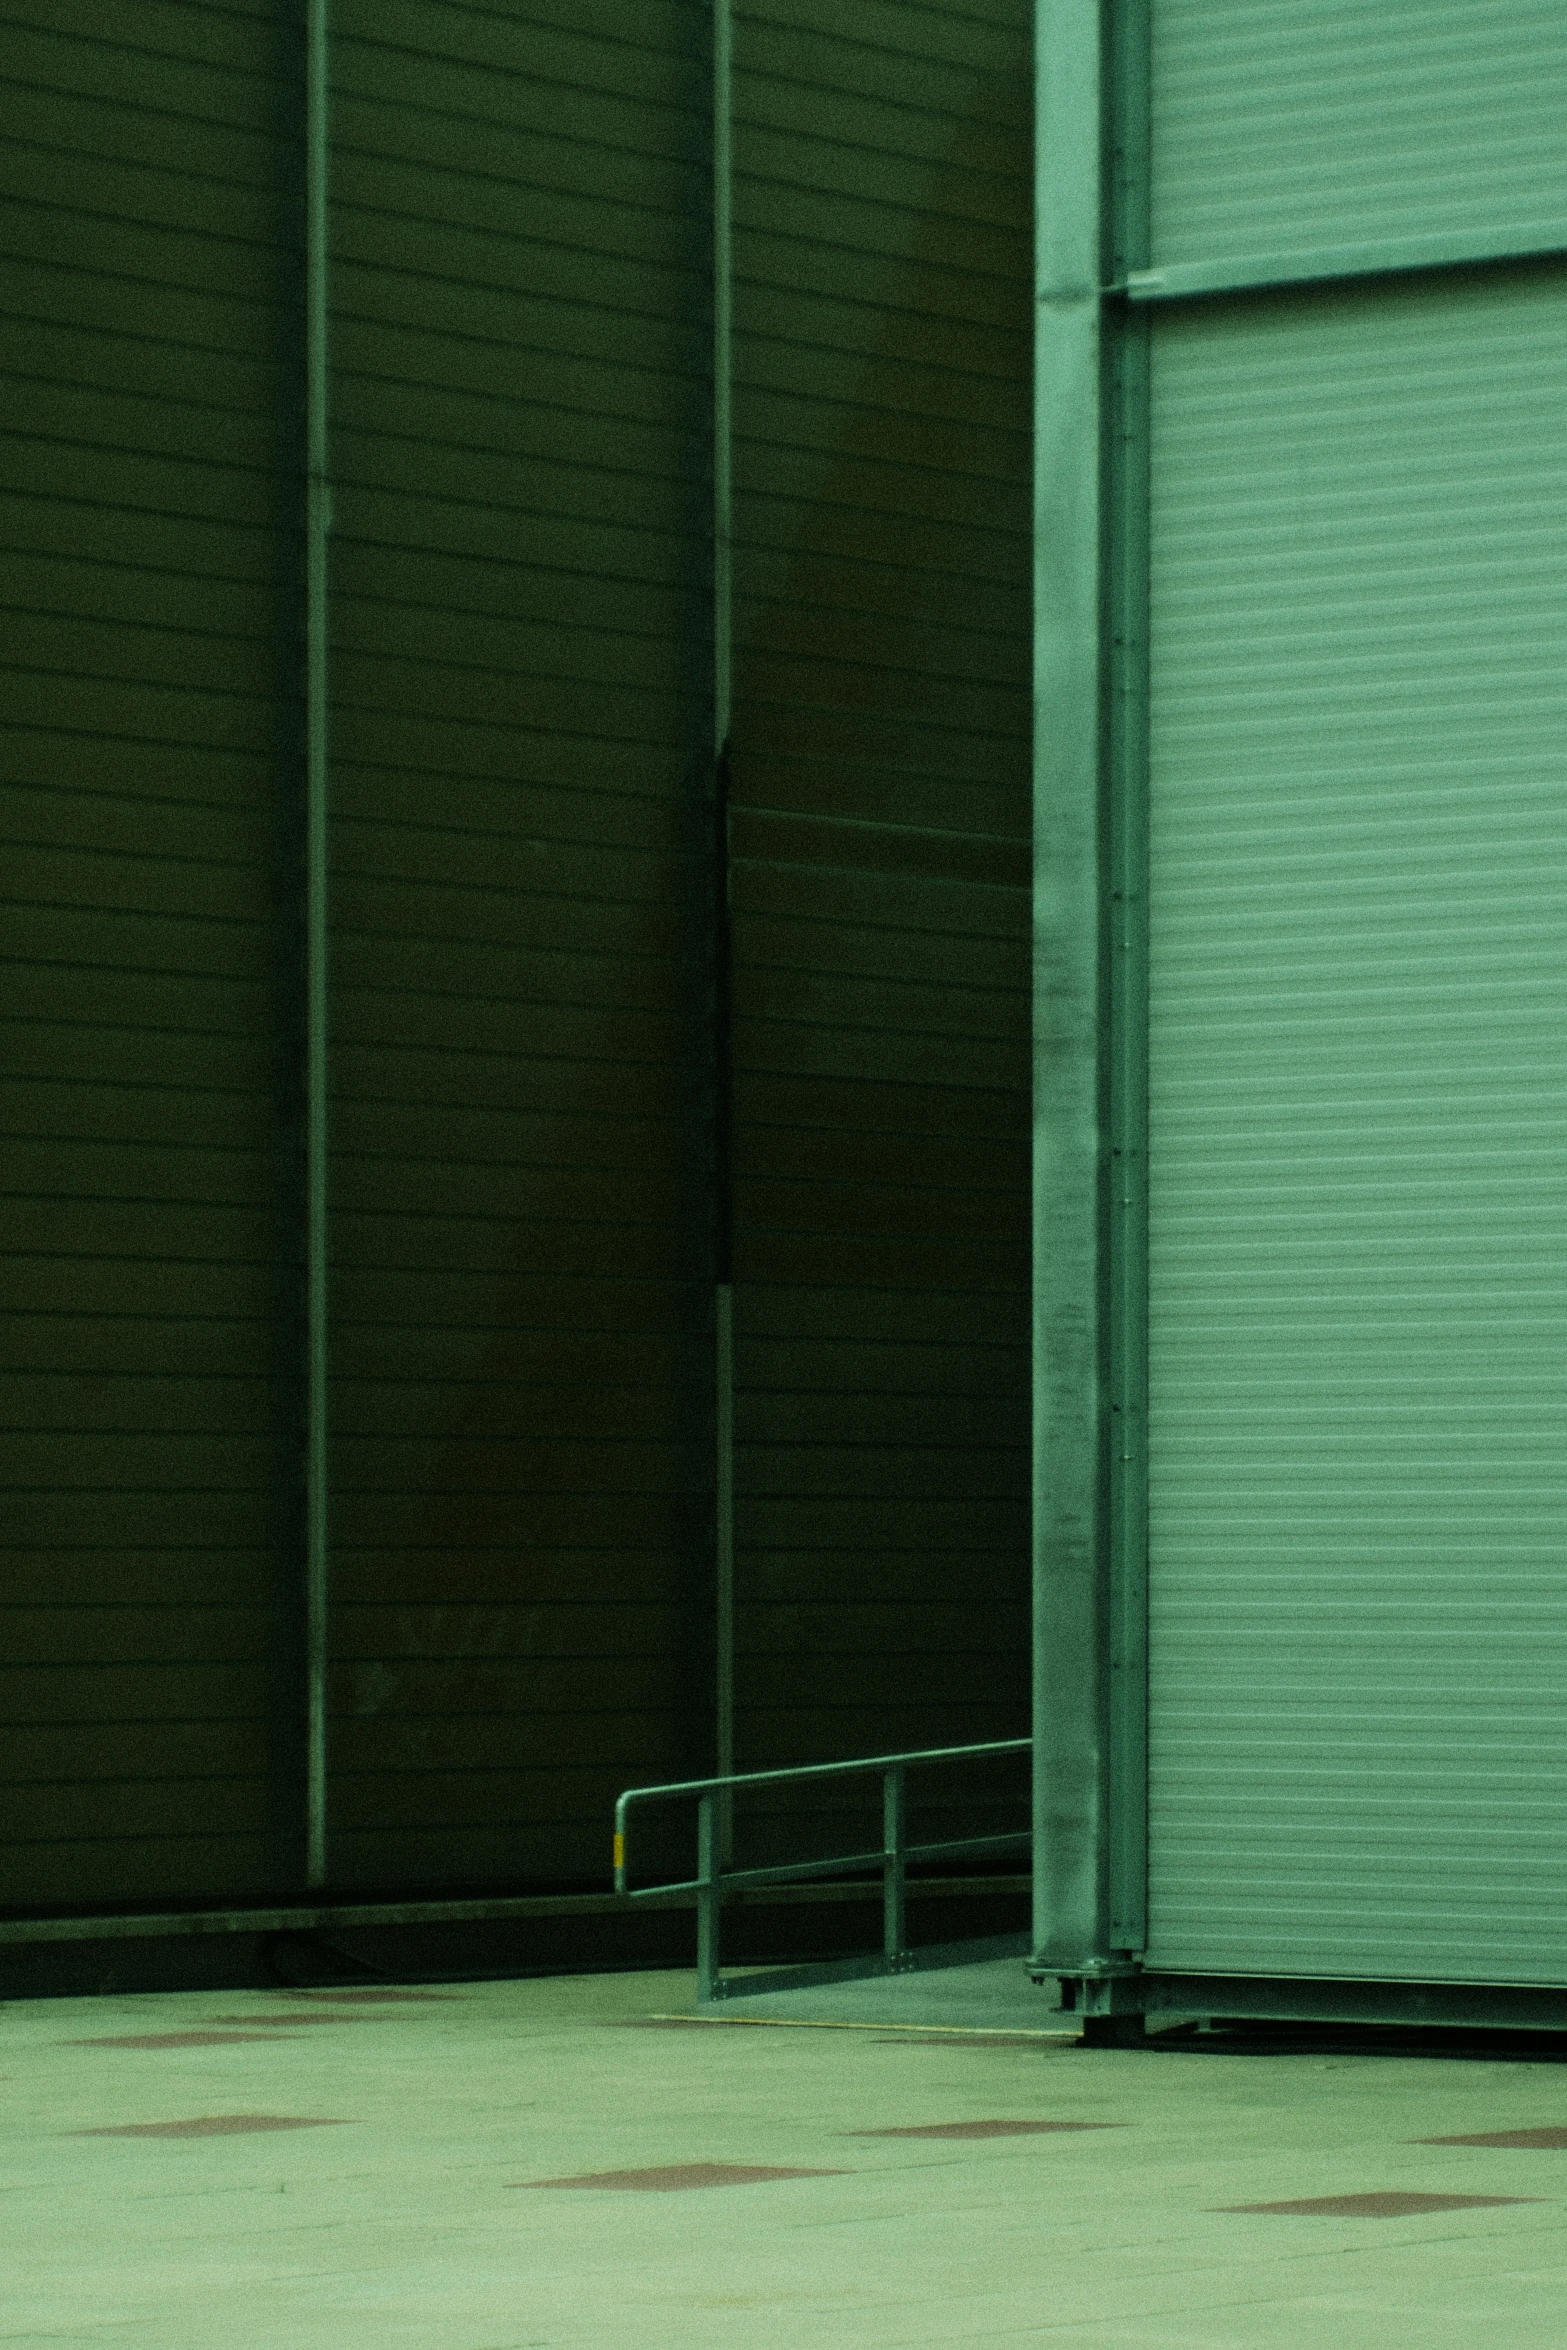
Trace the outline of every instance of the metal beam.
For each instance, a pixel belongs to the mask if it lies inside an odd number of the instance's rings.
[[[328,721],[330,477],[328,469],[329,325],[329,0],[307,0],[305,210],[306,283],[305,808],[306,1411],[305,1450],[306,1696],[306,1881],[313,1888],[325,1883],[327,1868],[327,1785],[326,1708],[329,1544],[327,1439],[328,1113]]]
[[[732,571],[733,497],[733,0],[713,0],[712,117],[712,302],[713,324],[712,456],[713,624],[713,748],[715,760],[723,758],[728,750],[732,712],[733,588]]]
[[[1154,1973],[1141,1976],[1136,1987],[1140,2009],[1150,2017],[1169,2016],[1396,2026],[1530,2030],[1560,2033],[1567,2029],[1567,1991],[1562,1986],[1321,1978]]]
[[[1101,379],[1103,165],[1100,0],[1038,0],[1036,15],[1035,655],[1034,1138],[1035,1952],[1042,1971],[1070,1972],[1104,1961],[1109,1951],[1107,1832],[1107,1331],[1105,1309],[1106,1017],[1102,816],[1104,732]]]
[[[1217,294],[1430,270],[1454,269],[1567,255],[1567,222],[1559,219],[1492,229],[1467,229],[1270,254],[1189,261],[1128,269],[1118,287],[1133,303],[1155,303]]]
[[[715,1773],[727,1778],[735,1768],[734,1320],[733,1243],[731,936],[729,781],[733,664],[733,0],[713,0],[712,83],[712,624],[715,887],[714,892],[714,1124],[715,1628]],[[720,1820],[720,1845],[726,1857],[730,1842],[727,1798]]]
[[[596,1893],[322,1905],[0,1920],[0,1947],[87,1941],[203,1937],[217,1934],[350,1929],[462,1922],[492,1922],[542,1917],[620,1915],[626,1907],[622,1895]],[[884,1882],[880,1874],[860,1881],[741,1889],[731,1897],[736,1906],[796,1906],[817,1903],[882,1903]],[[1030,1881],[1025,1874],[910,1879],[908,1900],[981,1898],[1025,1892]],[[691,1909],[695,1899],[691,1892],[670,1891],[638,1897],[650,1909]]]
[[[1147,1475],[1148,1127],[1147,1035],[1148,1017],[1147,791],[1148,707],[1149,315],[1116,305],[1105,318],[1109,346],[1104,376],[1105,497],[1106,847],[1109,887],[1108,1062],[1111,1163],[1107,1293],[1110,1412],[1108,1603],[1108,1845],[1110,1949],[1140,1952],[1146,1941],[1147,1889],[1148,1506]],[[1118,276],[1146,261],[1149,230],[1149,25],[1147,4],[1113,10],[1112,89],[1106,106],[1113,264]]]

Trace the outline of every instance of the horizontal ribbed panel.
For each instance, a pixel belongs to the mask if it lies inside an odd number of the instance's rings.
[[[592,1881],[608,1805],[627,1782],[688,1775],[710,1759],[692,1665],[692,1562],[705,1554],[710,1476],[700,1199],[686,1130],[705,1038],[693,1004],[692,802],[706,747],[707,23],[691,0],[491,6],[427,0],[339,0],[334,9],[333,1075],[333,1868],[344,1885]]]
[[[1557,0],[1386,0],[1153,0],[1152,243],[1156,262],[1231,256],[1567,216],[1567,13]]]
[[[1027,1726],[1027,1319],[1030,298],[1029,10],[1014,0],[976,10],[919,0],[763,0],[735,11],[736,709],[733,735],[736,1125],[738,1735],[743,1768],[1015,1734]],[[921,1788],[934,1834],[1010,1828],[1017,1816],[1006,1779]],[[758,1827],[770,1855],[801,1850],[803,1812],[833,1818],[844,1798],[811,1789]],[[930,1612],[961,1594],[961,1621]]]
[[[1567,311],[1561,279],[1542,271],[1496,283],[1311,296],[1159,321],[1154,354],[1151,1168],[1151,1961],[1175,1968],[1561,1982],[1567,1975],[1567,907],[1567,462],[1562,433]]]
[[[713,1475],[710,0],[334,0],[331,12],[330,1873],[334,1887],[425,1891],[602,1880],[605,1822],[617,1790],[711,1766]],[[300,1655],[301,10],[294,0],[8,0],[0,109],[0,1074],[8,1080],[0,1534],[0,1879],[24,1903],[183,1899],[288,1890],[298,1877],[304,1682]],[[1023,1727],[1027,1709],[1028,632],[1030,210],[1026,0],[759,0],[736,8],[737,529],[735,851],[739,1100],[740,1682],[744,1760],[933,1744]],[[923,1825],[1014,1825],[1011,1781],[930,1790]]]
[[[7,1907],[257,1899],[290,1878],[298,1845],[292,1773],[301,1700],[291,1687],[294,1405],[275,1322],[291,1229],[282,1127],[287,1041],[279,1032],[278,870],[289,849],[275,782],[297,734],[297,672],[285,584],[294,569],[290,432],[274,412],[285,365],[278,340],[296,279],[294,206],[275,168],[293,97],[272,26],[254,10],[27,1],[7,11],[0,63],[0,1127],[0,1461],[0,1899]]]
[[[334,1532],[334,1856],[346,1883],[592,1877],[614,1790],[707,1768],[712,1454],[705,923],[710,641],[710,36],[707,2],[344,0],[334,9]],[[849,37],[825,0],[736,9],[737,599],[735,762],[741,1761],[750,1764],[1012,1731],[1026,1712],[1027,383],[1029,159],[1025,137],[990,127],[1027,54],[1022,0],[976,10],[875,0]],[[972,1605],[967,1654],[904,1610],[942,1599],[957,1574]]]

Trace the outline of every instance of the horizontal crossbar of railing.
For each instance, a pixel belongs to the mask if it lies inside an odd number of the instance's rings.
[[[1026,1751],[1033,1743],[1030,1738],[921,1750],[852,1760],[646,1786],[624,1791],[615,1807],[616,1835],[622,1836],[628,1806],[648,1800],[719,1793],[744,1788],[881,1772],[894,1768]],[[617,1880],[622,1872],[617,1856]]]
[[[883,1875],[885,1965],[891,1972],[911,1963],[905,1940],[908,1865],[1026,1848],[1033,1841],[1028,1830],[909,1846],[904,1839],[906,1772],[912,1767],[1023,1753],[1031,1749],[1032,1739],[1023,1738],[942,1748],[635,1788],[624,1792],[615,1805],[614,1876],[616,1894],[633,1900],[693,1893],[697,1904],[699,1998],[704,2004],[724,1996],[719,1967],[719,1919],[724,1896],[763,1886],[826,1879],[880,1867]],[[883,1845],[879,1851],[749,1869],[725,1869],[721,1863],[720,1804],[725,1815],[736,1791],[799,1784],[879,1773],[883,1781]],[[698,1873],[694,1879],[633,1889],[628,1881],[627,1825],[633,1805],[694,1798],[698,1814]]]
[[[724,1893],[765,1885],[819,1879],[883,1867],[885,1852],[879,1849],[842,1858],[721,1872]],[[1030,1830],[902,1848],[905,1866],[952,1857],[1019,1849],[1033,1842]],[[696,1878],[643,1888],[625,1888],[625,1897],[633,1901],[699,1891],[702,1881]]]

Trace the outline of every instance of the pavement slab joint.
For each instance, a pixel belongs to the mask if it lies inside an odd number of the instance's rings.
[[[1429,2193],[1389,2190],[1371,2191],[1217,2207],[1225,2212],[1288,2216],[1387,2219],[1415,2216],[1441,2211],[1481,2208],[1545,2200],[1531,2197]]]
[[[790,2166],[694,2162],[512,2183],[525,2188],[588,2189],[603,2191],[677,2191],[765,2183],[786,2179],[850,2176],[842,2171]]]
[[[111,2125],[100,2125],[67,2133],[72,2136],[144,2138],[200,2137],[315,2128],[347,2126],[347,2117],[286,2116],[249,2114],[196,2116],[191,2119]]]
[[[1044,2120],[1012,2119],[984,2119],[971,2121],[955,2121],[857,2130],[841,2134],[848,2136],[874,2138],[953,2139],[983,2139],[1013,2136],[1067,2133],[1124,2127],[1122,2123],[1108,2121],[1061,2119]]]

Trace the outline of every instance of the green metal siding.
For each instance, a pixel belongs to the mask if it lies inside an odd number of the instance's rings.
[[[326,1854],[332,1888],[430,1890],[602,1882],[610,1795],[628,1780],[682,1776],[712,1760],[709,8],[706,0],[334,0],[331,21],[330,1770]],[[0,1905],[240,1900],[300,1882],[304,1789],[304,9],[15,0],[4,12],[5,430],[0,435],[8,1477]],[[776,0],[738,15],[737,1013],[743,1762],[1014,1731],[1027,1699],[1028,8]]]
[[[1030,138],[1028,9],[1009,0],[975,8],[794,0],[736,11],[736,621],[733,840],[735,862],[738,1748],[741,1769],[1018,1732],[1027,1712],[1028,947]]]
[[[704,738],[707,74],[702,11],[689,5],[513,11],[412,0],[342,0],[335,14],[332,1124],[333,1879],[350,1886],[593,1877],[613,1796],[630,1777],[680,1776],[709,1765],[698,1670],[708,1472],[700,1379],[702,1208],[680,1122],[699,1092],[690,865]]]
[[[1153,336],[1151,803],[1151,1965],[1208,1970],[1559,1983],[1567,1962],[1567,1578],[1563,1571],[1567,1403],[1567,766],[1567,284],[1537,270],[1201,307],[1157,320]]]
[[[1152,0],[1152,217],[1154,262],[1206,259],[1567,217],[1567,17],[1558,0],[1392,0]]]
[[[5,27],[3,369],[0,577],[7,679],[0,711],[0,1058],[5,1206],[0,1392],[8,1490],[0,1562],[0,1899],[11,1906],[254,1893],[288,1880],[298,1855],[293,1785],[290,1391],[279,1350],[280,1268],[289,1255],[279,974],[273,920],[283,851],[275,773],[293,728],[285,476],[292,457],[281,360],[296,273],[279,179],[292,97],[268,11],[142,5],[132,10],[12,7]]]

